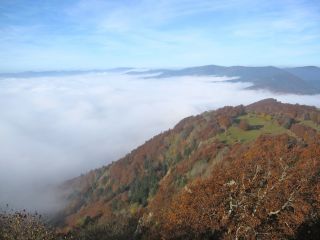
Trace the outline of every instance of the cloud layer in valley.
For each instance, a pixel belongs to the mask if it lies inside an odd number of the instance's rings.
[[[10,79],[0,79],[0,204],[10,203],[15,206],[37,208],[52,206],[51,197],[45,194],[38,194],[46,187],[86,172],[91,169],[105,165],[117,159],[158,133],[172,127],[182,118],[227,105],[247,104],[268,97],[273,97],[285,102],[300,103],[320,106],[320,96],[277,95],[264,91],[243,90],[251,84],[245,83],[231,83],[225,82],[226,78],[204,77],[187,77],[160,79],[146,79],[124,74],[108,73],[92,73],[72,76]]]

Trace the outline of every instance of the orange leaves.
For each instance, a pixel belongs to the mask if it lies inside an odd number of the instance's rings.
[[[262,234],[267,234],[272,238],[280,238],[292,236],[300,225],[311,217],[311,213],[315,207],[319,209],[319,201],[314,207],[314,201],[318,201],[319,183],[312,180],[320,170],[318,158],[317,163],[317,169],[310,168],[310,159],[306,158],[306,152],[313,151],[313,147],[301,147],[290,137],[284,135],[276,137],[262,137],[244,154],[240,155],[229,164],[220,163],[220,168],[216,168],[212,174],[212,178],[207,180],[199,180],[188,186],[176,197],[162,218],[164,227],[163,236],[167,239],[186,236],[204,234],[208,232],[222,232],[225,239],[240,237],[248,239],[255,238]],[[315,186],[314,192],[309,191]]]

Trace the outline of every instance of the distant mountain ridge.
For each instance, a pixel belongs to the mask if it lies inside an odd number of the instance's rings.
[[[152,69],[148,70],[126,67],[115,68],[109,69],[89,70],[51,71],[31,71],[12,73],[0,73],[0,80],[6,78],[22,78],[45,77],[56,77],[95,73],[105,73],[103,72],[114,73],[127,74],[150,79],[155,78],[164,78],[190,76],[219,76],[229,77],[233,78],[227,81],[231,82],[249,82],[254,84],[246,89],[257,89],[268,90],[275,93],[294,94],[302,94],[307,95],[320,94],[320,68],[315,66],[307,66],[288,68],[282,68],[271,66],[254,67],[240,66],[230,66],[230,67],[214,65],[206,65],[204,66],[198,66],[179,69]]]
[[[108,73],[114,72],[118,72],[120,73],[128,71],[133,70],[133,68],[125,67],[120,67],[118,68],[105,69],[101,69],[95,70],[96,69],[90,70],[64,70],[58,71],[60,70],[52,71],[30,71],[7,73],[0,73],[0,79],[3,78],[25,78],[44,77],[50,77],[69,76],[82,74],[97,73],[110,72]]]
[[[158,75],[149,78],[165,78],[187,76],[217,76],[238,77],[240,78],[229,80],[232,82],[250,82],[254,84],[248,89],[263,89],[275,92],[282,93],[305,94],[320,94],[320,68],[314,66],[290,68],[280,68],[272,66],[256,67],[234,66],[229,67],[213,65],[205,65],[207,66],[190,67],[176,70],[168,69],[155,69],[143,72],[129,71],[128,74],[153,74],[158,73]]]
[[[315,86],[319,86],[320,78],[320,68],[315,66],[306,66],[304,67],[286,68],[285,70],[297,76],[302,79],[315,85]]]

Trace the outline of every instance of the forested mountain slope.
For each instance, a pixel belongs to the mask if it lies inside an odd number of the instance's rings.
[[[313,239],[319,232],[320,200],[320,111],[314,107],[281,103],[273,99],[266,99],[248,106],[226,107],[184,119],[173,128],[154,137],[121,159],[109,165],[93,171],[64,183],[60,190],[68,203],[65,209],[54,219],[61,231],[69,231],[81,239],[246,239],[270,239],[293,238]]]

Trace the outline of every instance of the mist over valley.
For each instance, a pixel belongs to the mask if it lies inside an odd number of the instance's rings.
[[[228,105],[234,106],[242,104],[246,105],[259,100],[272,97],[284,102],[320,106],[320,95],[277,94],[266,90],[248,90],[252,83],[248,82],[232,82],[237,77],[215,76],[178,76],[163,78],[158,78],[153,73],[132,74],[126,70],[114,71],[75,73],[65,76],[54,76],[44,73],[40,76],[16,77],[3,77],[0,81],[0,95],[1,109],[0,128],[1,132],[0,143],[2,150],[0,154],[0,201],[2,205],[10,203],[11,207],[37,209],[53,209],[57,207],[56,199],[50,190],[66,180],[87,172],[92,169],[107,165],[123,156],[156,134],[171,128],[183,118]]]

